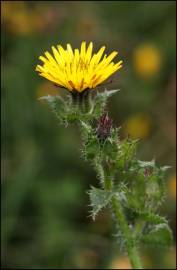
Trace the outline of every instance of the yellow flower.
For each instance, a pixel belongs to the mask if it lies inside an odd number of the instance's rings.
[[[81,92],[87,89],[91,89],[102,83],[104,81],[119,69],[122,67],[122,60],[117,63],[112,62],[113,58],[117,55],[116,51],[113,52],[108,56],[105,54],[102,60],[101,59],[105,49],[104,45],[97,53],[92,55],[93,45],[92,41],[86,49],[86,41],[82,42],[80,51],[77,49],[73,50],[70,44],[67,44],[66,51],[60,44],[56,48],[52,45],[53,57],[49,52],[45,52],[45,57],[40,55],[39,59],[43,62],[43,66],[37,65],[36,69],[39,73],[40,76],[42,76],[58,85],[58,86],[63,87],[71,91],[76,91]]]
[[[135,50],[133,54],[133,63],[136,73],[141,76],[145,78],[148,78],[155,74],[159,71],[161,64],[161,58],[160,51],[154,46],[150,44],[143,44],[138,47]]]
[[[128,118],[123,127],[124,133],[126,135],[130,135],[131,138],[136,139],[140,138],[142,139],[146,138],[149,134],[151,125],[150,120],[148,115],[144,114],[136,114],[129,118]]]

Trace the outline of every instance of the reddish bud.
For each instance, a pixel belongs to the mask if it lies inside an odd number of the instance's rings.
[[[110,131],[112,127],[112,119],[110,118],[109,117],[107,113],[104,113],[100,118],[97,123],[97,128],[96,130],[98,138],[103,139],[105,139],[110,136]]]

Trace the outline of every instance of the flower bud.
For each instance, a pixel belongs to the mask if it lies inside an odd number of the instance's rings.
[[[109,118],[108,113],[104,113],[100,118],[97,123],[97,127],[96,131],[98,138],[101,138],[99,139],[104,140],[110,136],[110,132],[112,127],[112,120],[113,119]]]

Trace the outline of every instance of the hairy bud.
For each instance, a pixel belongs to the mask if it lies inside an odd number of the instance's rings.
[[[110,131],[112,127],[112,120],[113,119],[109,118],[108,113],[104,113],[99,119],[97,123],[97,127],[96,131],[98,138],[103,139],[105,139],[109,137],[110,135]]]

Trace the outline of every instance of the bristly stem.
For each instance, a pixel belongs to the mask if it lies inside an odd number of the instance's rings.
[[[136,245],[133,238],[128,225],[127,223],[119,202],[117,199],[118,198],[113,197],[112,200],[112,206],[116,217],[119,223],[120,228],[124,237],[126,247],[129,258],[133,269],[143,269],[137,249]]]
[[[114,195],[111,200],[111,208],[118,223],[124,240],[125,246],[132,268],[133,269],[143,269],[137,248],[137,244],[133,236],[128,224],[122,208],[121,204],[116,196]],[[112,170],[108,161],[103,164],[100,156],[96,156],[94,160],[93,159],[93,164],[100,180],[101,187],[107,191],[113,192],[113,186],[114,182],[113,181],[113,177]]]
[[[139,255],[137,249],[136,244],[132,236],[132,234],[128,225],[124,214],[121,208],[121,205],[118,199],[114,196],[113,197],[111,203],[112,209],[116,218],[118,222],[123,236],[125,241],[125,245],[128,256],[133,269],[143,269]],[[112,181],[109,179],[105,179],[104,186],[106,190],[111,190],[112,188]]]

